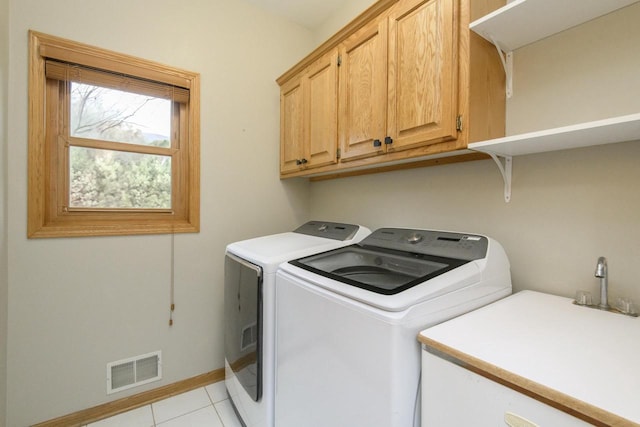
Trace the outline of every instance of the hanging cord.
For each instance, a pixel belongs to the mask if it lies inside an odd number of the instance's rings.
[[[171,236],[171,252],[170,269],[171,267],[170,276],[170,313],[169,326],[173,326],[173,313],[175,309],[174,297],[175,281],[175,235],[172,231]]]
[[[169,326],[171,327],[173,324],[173,313],[175,309],[175,303],[174,299],[175,295],[175,231],[174,226],[172,223],[171,236],[171,255],[170,288],[170,311]],[[175,86],[172,86],[171,89],[172,93],[171,97],[171,101],[172,117],[174,117],[174,112],[176,107],[175,96]],[[171,129],[171,146],[175,149],[176,140],[178,139],[175,130],[172,124]],[[173,195],[172,198],[173,201]]]

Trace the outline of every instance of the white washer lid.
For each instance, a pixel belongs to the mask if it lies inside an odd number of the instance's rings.
[[[332,292],[377,308],[389,312],[396,312],[405,310],[413,306],[466,287],[482,284],[482,273],[478,261],[473,261],[404,291],[394,295],[388,295],[380,294],[356,287],[300,268],[289,263],[281,263],[280,270],[293,276],[301,284],[317,286]]]

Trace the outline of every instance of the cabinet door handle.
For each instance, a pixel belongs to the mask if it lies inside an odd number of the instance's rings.
[[[393,139],[389,136],[385,137],[384,143],[387,144],[385,145],[391,144],[393,143]]]
[[[379,139],[375,139],[373,142],[373,146],[376,147],[380,147],[382,145],[380,140]]]
[[[303,158],[301,160],[300,159],[298,164],[306,164],[308,162],[307,159]]]

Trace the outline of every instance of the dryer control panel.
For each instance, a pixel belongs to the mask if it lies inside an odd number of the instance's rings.
[[[294,232],[314,236],[326,238],[343,241],[353,238],[359,229],[359,225],[340,223],[317,221],[310,221],[297,228]]]

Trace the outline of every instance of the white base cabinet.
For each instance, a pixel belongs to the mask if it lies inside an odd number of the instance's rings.
[[[458,427],[462,426],[485,427],[507,426],[518,427],[583,427],[592,425],[559,410],[470,371],[423,350],[422,355],[422,427]]]
[[[422,345],[422,401],[423,427],[471,426],[476,427],[514,426],[521,427],[542,426],[557,427],[593,425],[603,427],[640,427],[640,383],[637,375],[640,350],[640,318],[576,305],[571,299],[532,291],[521,291],[499,301],[424,330],[418,335]]]

